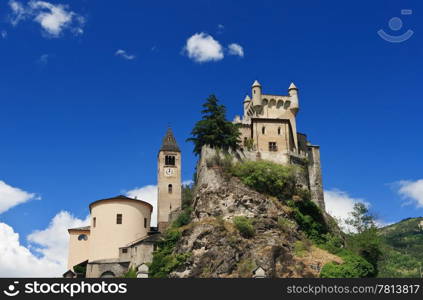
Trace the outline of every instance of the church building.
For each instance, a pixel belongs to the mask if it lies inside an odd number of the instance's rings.
[[[181,152],[170,127],[163,140],[162,145],[158,153],[158,197],[157,201],[158,211],[157,227],[150,227],[153,206],[147,202],[122,195],[92,202],[89,206],[90,214],[90,226],[68,229],[70,238],[69,243],[68,270],[63,276],[72,277],[78,276],[78,270],[85,270],[85,276],[89,278],[108,277],[122,277],[130,267],[135,268],[138,277],[145,277],[148,273],[148,268],[146,264],[152,261],[152,253],[155,249],[156,241],[169,224],[169,216],[172,212],[179,211],[181,204]]]

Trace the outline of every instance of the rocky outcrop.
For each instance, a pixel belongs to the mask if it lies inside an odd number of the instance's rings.
[[[318,277],[321,267],[329,261],[343,262],[340,258],[313,246],[299,230],[291,215],[293,210],[274,198],[263,195],[245,186],[236,178],[227,176],[220,167],[209,167],[202,164],[197,167],[198,180],[193,203],[192,223],[180,228],[182,236],[174,249],[174,253],[192,253],[186,262],[171,273],[169,277],[253,277],[255,270],[261,267],[264,271],[266,277]],[[254,228],[254,236],[247,238],[242,235],[233,223],[234,217],[245,216],[252,220]]]

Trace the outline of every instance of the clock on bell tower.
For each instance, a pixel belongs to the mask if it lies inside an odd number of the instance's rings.
[[[157,225],[160,231],[164,231],[169,224],[169,213],[181,207],[181,153],[171,129],[169,127],[163,141],[163,142],[158,154],[158,199],[157,203],[158,210],[157,217],[158,215]]]

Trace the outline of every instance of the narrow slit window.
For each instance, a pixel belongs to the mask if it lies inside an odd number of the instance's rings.
[[[96,226],[96,217],[93,217],[93,228],[97,227]]]
[[[282,134],[281,133],[281,129],[282,128],[278,127],[278,135]]]
[[[266,130],[266,128],[264,127],[262,127],[262,134],[265,134]]]
[[[168,187],[168,193],[171,194],[172,194],[173,190],[173,188],[172,184],[169,184]]]
[[[144,228],[147,228],[147,218],[144,218]]]
[[[122,224],[122,214],[117,214],[116,217],[116,224]]]

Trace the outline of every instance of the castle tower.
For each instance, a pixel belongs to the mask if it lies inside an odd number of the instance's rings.
[[[157,223],[159,231],[163,231],[168,226],[169,220],[169,213],[181,207],[181,153],[171,128],[168,128],[160,149],[158,155],[158,215],[157,213],[158,218]]]
[[[251,101],[251,99],[249,95],[246,95],[246,96],[243,103],[244,103],[244,115],[245,117],[248,113],[248,111]]]
[[[259,110],[260,112],[261,106],[262,102],[261,104],[262,89],[260,83],[256,80],[255,80],[252,86],[252,104],[257,113]]]
[[[293,82],[289,85],[288,91],[291,101],[291,111],[296,115],[298,112],[299,108],[298,89]]]

